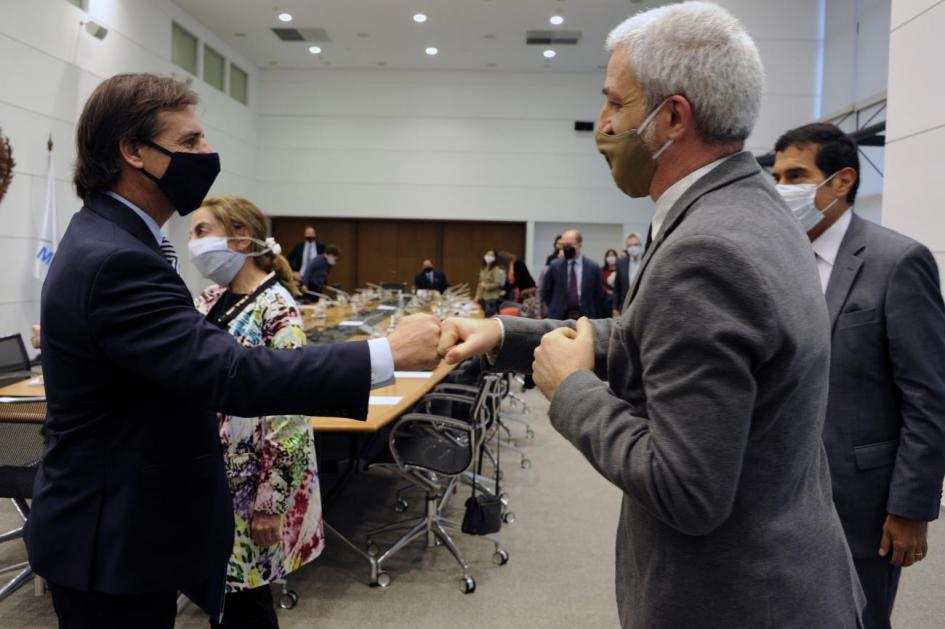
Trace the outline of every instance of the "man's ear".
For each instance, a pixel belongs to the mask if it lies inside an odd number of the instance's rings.
[[[119,147],[121,156],[124,162],[137,169],[144,168],[144,162],[141,156],[141,150],[142,144],[138,141],[124,138],[119,141]]]
[[[846,167],[837,172],[834,179],[838,181],[835,190],[839,196],[846,198],[846,196],[858,179],[858,174],[856,170],[851,167]]]

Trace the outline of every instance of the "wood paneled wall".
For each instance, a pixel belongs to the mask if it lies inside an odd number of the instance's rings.
[[[526,228],[524,223],[504,222],[387,220],[375,219],[340,219],[272,217],[272,233],[287,254],[303,236],[305,227],[310,224],[316,228],[319,243],[337,245],[341,250],[340,260],[329,276],[329,283],[339,283],[346,291],[363,286],[368,282],[405,282],[411,285],[425,258],[431,259],[436,267],[445,272],[451,285],[466,282],[475,289],[482,256],[487,249],[506,250],[524,259]]]

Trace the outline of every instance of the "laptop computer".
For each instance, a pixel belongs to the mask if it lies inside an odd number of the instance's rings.
[[[30,361],[20,333],[0,338],[0,386],[4,386],[25,380],[33,375],[30,369]]]

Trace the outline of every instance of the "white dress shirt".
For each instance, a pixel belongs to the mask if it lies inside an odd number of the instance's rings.
[[[112,191],[106,191],[105,194],[119,201],[130,209],[143,220],[159,245],[162,243],[164,237],[161,231],[161,227],[157,223],[154,218],[130,201],[122,196]]]
[[[662,194],[656,202],[656,211],[651,222],[651,232],[653,241],[657,240],[667,215],[675,204],[691,186],[721,163],[739,153],[734,153],[714,161],[699,168],[677,181]]]
[[[820,235],[812,244],[818,268],[822,289],[825,294],[839,249],[852,220],[852,206],[829,228]]]
[[[317,241],[305,241],[303,248],[302,265],[301,263],[300,273],[303,278],[311,262],[318,256],[317,249]]]

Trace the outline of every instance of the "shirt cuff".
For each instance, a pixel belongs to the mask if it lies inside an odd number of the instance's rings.
[[[492,319],[498,323],[500,330],[500,341],[499,345],[487,354],[486,357],[490,365],[494,365],[496,362],[500,351],[504,344],[505,336],[505,331],[503,321],[498,317],[492,317]]]
[[[395,370],[393,357],[389,343],[386,337],[368,340],[371,368],[371,389],[374,389],[392,384],[395,380],[394,373]]]

